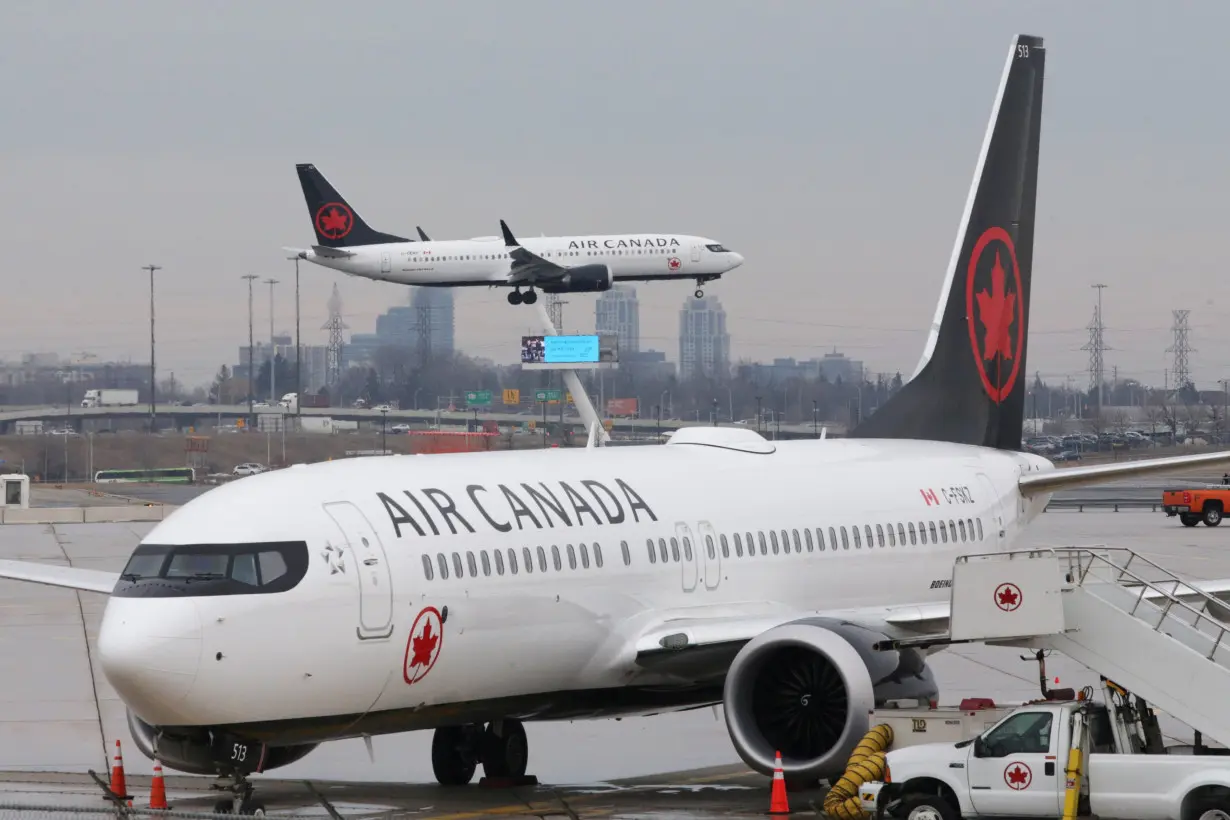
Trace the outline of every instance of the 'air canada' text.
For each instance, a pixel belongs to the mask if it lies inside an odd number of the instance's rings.
[[[570,482],[500,484],[492,488],[477,484],[468,485],[460,497],[465,508],[459,508],[454,496],[439,488],[424,488],[414,491],[404,490],[399,494],[377,493],[399,538],[407,528],[422,536],[465,532],[476,533],[475,524],[488,526],[499,532],[510,532],[515,526],[518,530],[595,525],[619,524],[628,519],[639,523],[642,512],[650,520],[657,522],[657,517],[640,495],[621,479],[614,478],[615,490],[600,481],[589,479]]]

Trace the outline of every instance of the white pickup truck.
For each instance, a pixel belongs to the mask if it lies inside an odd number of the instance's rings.
[[[1069,781],[1067,767],[1075,728],[1077,732],[1079,795],[1073,807],[1077,816],[1096,816],[1132,820],[1230,820],[1230,757],[1213,754],[1188,754],[1138,753],[1115,739],[1127,736],[1105,704],[1088,701],[1051,701],[1021,706],[978,736],[956,743],[925,743],[887,752],[884,782],[865,783],[858,789],[862,808],[878,820],[888,817],[904,820],[958,820],[963,817],[1063,817]]]

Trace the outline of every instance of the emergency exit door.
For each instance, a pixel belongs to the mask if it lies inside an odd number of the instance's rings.
[[[391,272],[391,258],[390,253],[386,251],[381,254],[381,273],[387,273]]]
[[[363,513],[351,502],[334,502],[323,505],[325,510],[336,525],[340,536],[347,547],[359,584],[359,614],[356,632],[361,640],[388,638],[392,634],[393,596],[391,572],[382,543]]]
[[[691,248],[691,262],[700,262],[701,258],[701,246],[698,244],[693,244]]]

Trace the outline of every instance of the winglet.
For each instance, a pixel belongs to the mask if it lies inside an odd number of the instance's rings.
[[[500,223],[504,240],[507,247],[519,247],[520,243],[515,238],[512,234],[505,221],[501,218]]]
[[[421,227],[416,226],[417,231],[421,241],[430,241],[429,236],[425,233]]]

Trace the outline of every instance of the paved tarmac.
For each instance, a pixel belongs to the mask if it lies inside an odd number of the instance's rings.
[[[105,596],[13,582],[0,582],[0,653],[6,668],[0,694],[0,772],[16,773],[0,784],[0,814],[6,803],[46,803],[59,793],[78,805],[99,806],[102,799],[79,778],[89,768],[106,773],[116,738],[122,741],[129,778],[150,774],[153,766],[137,750],[127,730],[123,706],[97,666],[94,644]],[[730,743],[719,708],[622,721],[529,723],[531,773],[593,807],[581,816],[695,816],[763,813],[767,805],[767,780],[747,774]],[[293,781],[270,789],[279,809],[310,801],[302,780],[345,782],[335,796],[350,807],[345,816],[359,816],[357,806],[404,807],[417,816],[502,816],[528,812],[527,804],[556,800],[545,787],[529,791],[445,790],[432,785],[429,732],[373,738],[374,762],[359,739],[324,744],[304,759],[260,779],[261,785]],[[1105,545],[1130,547],[1169,568],[1196,579],[1230,578],[1230,527],[1184,527],[1159,512],[1050,512],[1044,515],[1022,546]],[[118,570],[152,523],[55,525],[7,525],[0,528],[0,557]],[[951,648],[931,658],[945,705],[967,696],[989,696],[1000,702],[1025,701],[1039,696],[1037,664],[1020,660],[1020,649],[971,645]],[[1057,655],[1048,660],[1048,675],[1065,688],[1097,684],[1097,674]],[[1190,743],[1191,731],[1165,718],[1163,728],[1173,742]],[[50,771],[77,775],[63,785],[28,782]],[[174,799],[199,810],[213,805],[211,795],[195,801],[186,793]],[[173,791],[202,781],[175,777]],[[135,786],[143,800],[148,787]]]

